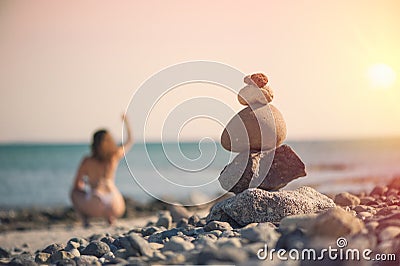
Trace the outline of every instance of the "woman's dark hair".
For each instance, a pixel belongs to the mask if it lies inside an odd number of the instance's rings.
[[[93,136],[93,139],[91,147],[92,155],[95,159],[97,159],[101,161],[106,159],[105,153],[102,149],[102,147],[101,145],[103,141],[106,134],[108,134],[108,131],[104,129],[102,129],[97,131],[96,131]]]

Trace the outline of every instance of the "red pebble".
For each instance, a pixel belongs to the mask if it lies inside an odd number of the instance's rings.
[[[255,73],[257,74],[252,74],[251,76],[251,80],[260,88],[264,87],[268,82],[268,77],[261,73]]]

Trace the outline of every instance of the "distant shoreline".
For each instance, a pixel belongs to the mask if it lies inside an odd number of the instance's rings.
[[[374,142],[385,142],[389,141],[400,142],[400,136],[389,136],[385,137],[379,136],[374,136],[370,137],[363,137],[355,138],[357,137],[343,138],[337,138],[315,139],[306,138],[304,139],[289,139],[284,143],[340,143],[363,142],[371,141]],[[75,146],[90,145],[90,142],[81,140],[83,141],[0,141],[0,146],[39,146],[43,145],[56,146]],[[190,144],[199,143],[200,139],[198,140],[186,140],[178,142],[174,141],[158,141],[154,140],[146,142],[138,142],[134,145],[140,145],[147,144],[151,145],[156,144],[172,144],[176,143],[185,144]],[[219,139],[214,139],[215,142],[219,143]]]

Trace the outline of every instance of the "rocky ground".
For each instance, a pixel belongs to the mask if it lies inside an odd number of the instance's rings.
[[[190,264],[287,265],[400,265],[400,178],[392,180],[387,186],[377,186],[369,193],[352,194],[344,192],[336,195],[333,199],[337,206],[319,212],[287,216],[279,221],[270,222],[252,223],[246,225],[217,221],[191,213],[182,207],[176,207],[169,210],[158,210],[158,217],[144,226],[138,226],[122,232],[95,234],[87,238],[74,237],[63,243],[54,243],[35,251],[22,247],[10,249],[0,248],[0,264],[5,265],[29,265],[44,264],[67,265],[98,265],[102,264],[133,265],[164,264]],[[320,261],[307,260],[301,261],[291,257],[287,260],[280,260],[274,252],[271,260],[268,256],[265,260],[258,258],[257,253],[262,257],[266,244],[269,250],[273,248],[289,251],[300,251],[312,248],[318,252],[325,248],[331,247],[344,250],[357,248],[362,251],[371,248],[370,258],[375,259],[377,254],[394,254],[395,257],[387,257],[388,261],[347,260],[341,259],[331,260],[326,256]]]

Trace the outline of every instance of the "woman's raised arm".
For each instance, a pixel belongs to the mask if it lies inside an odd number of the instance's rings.
[[[124,123],[126,130],[127,135],[126,140],[122,143],[121,147],[122,153],[122,157],[123,155],[123,151],[128,152],[132,146],[134,142],[133,138],[132,129],[131,131],[131,126],[127,117],[124,113],[122,116],[122,120]]]

